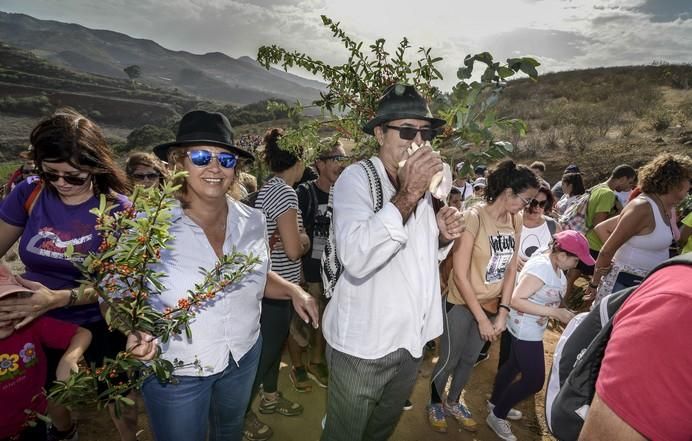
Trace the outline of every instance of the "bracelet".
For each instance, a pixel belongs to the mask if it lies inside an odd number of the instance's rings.
[[[499,308],[505,309],[508,312],[510,312],[510,307],[507,305],[503,304],[499,304]]]
[[[590,288],[597,289],[599,285],[597,284],[593,284],[590,282],[589,281],[588,285]]]
[[[71,289],[70,290],[70,296],[68,302],[68,303],[64,306],[68,308],[74,305],[78,298],[79,292],[77,288],[73,288]]]

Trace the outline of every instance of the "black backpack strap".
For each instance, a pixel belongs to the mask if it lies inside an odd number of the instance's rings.
[[[551,236],[555,235],[556,234],[557,226],[557,222],[553,219],[548,216],[544,216]]]

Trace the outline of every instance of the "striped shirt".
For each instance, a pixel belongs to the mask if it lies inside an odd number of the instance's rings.
[[[271,270],[275,272],[287,280],[294,283],[300,283],[301,273],[301,261],[291,261],[282,248],[276,250],[274,244],[280,239],[277,222],[277,219],[289,209],[295,209],[298,214],[298,219],[299,227],[302,227],[302,220],[300,214],[297,195],[295,190],[288,185],[282,178],[275,176],[268,180],[259,191],[255,204],[255,208],[262,210],[266,217],[267,225],[267,236],[269,240],[271,250]]]

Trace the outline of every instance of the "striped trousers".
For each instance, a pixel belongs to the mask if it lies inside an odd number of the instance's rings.
[[[379,359],[363,359],[340,352],[327,345],[326,354],[330,374],[328,392],[326,425],[320,441],[385,441],[391,436],[401,416],[405,402],[409,397],[415,384],[419,365],[422,358],[413,358],[407,350],[399,349]]]

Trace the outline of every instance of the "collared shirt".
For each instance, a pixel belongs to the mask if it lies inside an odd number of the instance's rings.
[[[408,350],[413,357],[421,357],[424,344],[442,334],[442,311],[438,264],[447,254],[452,245],[439,249],[439,232],[430,193],[426,192],[404,226],[399,209],[390,201],[396,192],[379,158],[373,157],[373,161],[382,184],[384,206],[379,212],[374,213],[367,176],[361,165],[351,165],[341,174],[334,187],[334,224],[337,254],[344,268],[324,315],[323,332],[328,343],[337,350],[363,359],[376,359],[402,348]]]
[[[228,213],[226,221],[226,235],[223,247],[224,254],[231,254],[234,248],[243,253],[252,253],[260,258],[260,263],[238,283],[233,284],[217,294],[215,300],[203,302],[204,306],[190,322],[192,338],[188,340],[185,334],[174,336],[166,343],[161,345],[162,357],[170,361],[177,360],[192,364],[197,360],[202,370],[192,366],[176,369],[175,374],[189,376],[207,376],[224,371],[229,362],[229,354],[236,360],[240,360],[251,348],[257,340],[260,332],[259,319],[269,265],[265,218],[261,211],[251,208],[227,197]],[[212,269],[218,259],[203,230],[177,206],[172,210],[172,222],[170,233],[173,238],[168,249],[162,250],[160,263],[153,266],[153,270],[163,272],[166,276],[161,280],[167,289],[159,295],[153,295],[149,297],[152,306],[159,311],[176,307],[178,300],[187,297],[187,290],[194,290],[194,285],[201,282],[203,277],[199,268]]]

